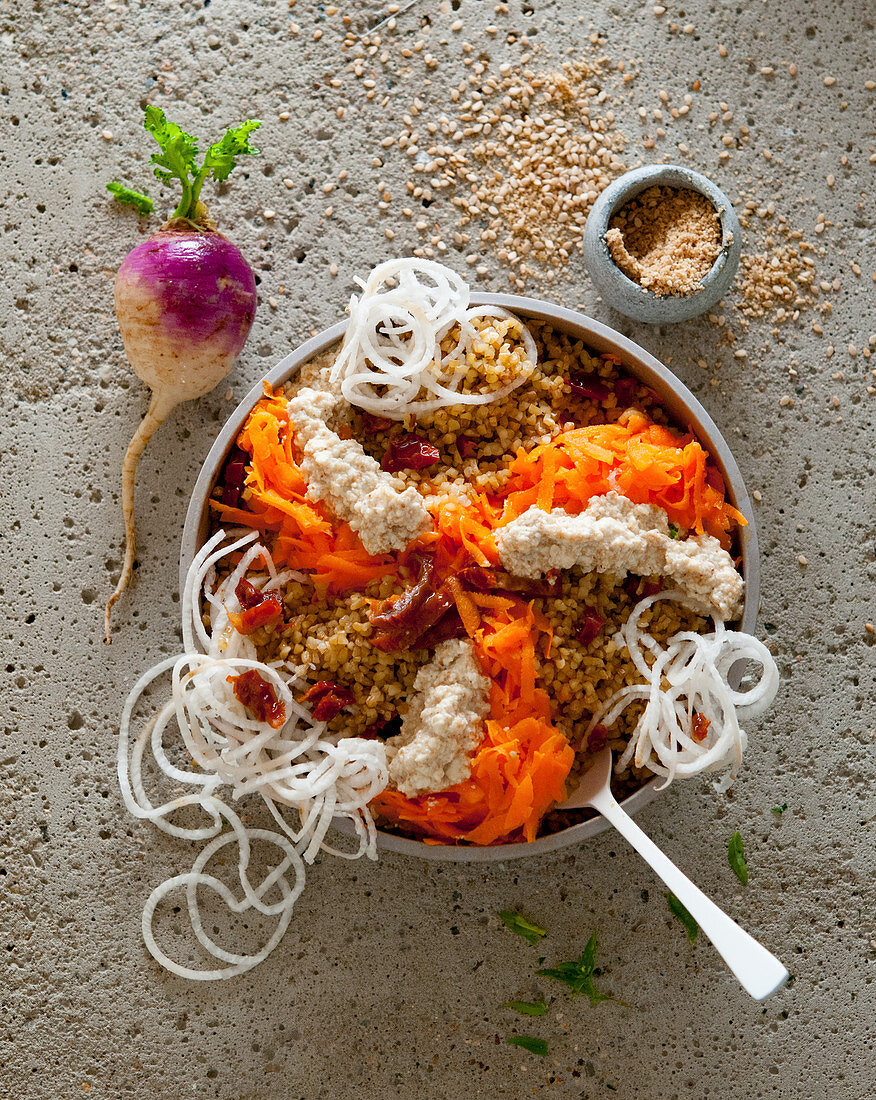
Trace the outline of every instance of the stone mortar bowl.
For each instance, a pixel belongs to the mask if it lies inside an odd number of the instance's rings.
[[[656,323],[673,323],[688,320],[711,308],[730,288],[737,269],[741,251],[741,228],[736,214],[726,195],[708,178],[683,166],[673,165],[652,165],[633,169],[623,175],[602,192],[592,207],[585,226],[582,243],[584,259],[594,284],[607,304],[634,320]],[[687,295],[659,296],[627,277],[614,262],[605,240],[605,234],[615,213],[642,192],[653,186],[663,186],[696,191],[708,199],[718,213],[722,232],[722,248],[715,262],[700,284],[700,288]]]
[[[745,594],[740,630],[753,633],[759,601],[759,557],[752,506],[737,465],[728,446],[714,422],[692,393],[660,362],[641,347],[614,330],[582,314],[533,298],[500,294],[472,294],[472,304],[501,306],[521,317],[545,322],[581,341],[598,354],[607,353],[620,359],[623,369],[654,390],[677,426],[688,429],[707,449],[724,478],[730,501],[749,521],[739,534]],[[583,842],[609,827],[603,818],[598,816],[532,842],[489,847],[474,847],[428,844],[378,830],[378,844],[381,849],[433,860],[468,862],[497,862],[528,855],[535,856]],[[261,381],[252,388],[223,427],[203,465],[192,494],[183,531],[180,560],[181,588],[191,561],[208,536],[210,519],[208,500],[228,454],[249,413],[263,393]],[[294,378],[302,365],[343,338],[347,322],[341,322],[312,337],[278,363],[265,378],[274,389]],[[633,814],[655,797],[659,780],[655,778],[621,802],[626,812]],[[353,834],[351,822],[339,819],[335,825],[344,833]]]

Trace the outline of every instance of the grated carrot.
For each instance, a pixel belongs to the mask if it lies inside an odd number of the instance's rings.
[[[627,410],[616,423],[572,429],[527,452],[519,451],[511,466],[511,476],[496,500],[503,505],[501,524],[509,522],[535,504],[543,508],[559,507],[573,514],[582,511],[592,497],[614,490],[637,503],[651,503],[664,509],[672,522],[687,530],[714,535],[728,549],[735,526],[746,524],[743,516],[726,501],[723,481],[700,444],[689,435],[682,435],[650,421],[636,410]]]
[[[231,516],[217,501],[210,504],[222,515],[262,531],[274,533],[273,556],[276,563],[309,572],[319,594],[337,593],[364,588],[370,581],[396,572],[396,564],[389,556],[370,556],[348,524],[333,522],[319,503],[308,500],[306,479],[293,458],[292,433],[284,396],[274,394],[266,384],[265,395],[255,406],[238,438],[238,446],[250,454],[244,497],[249,512],[233,508]]]

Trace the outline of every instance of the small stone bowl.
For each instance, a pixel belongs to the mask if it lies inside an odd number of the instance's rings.
[[[726,292],[734,279],[741,251],[741,227],[733,207],[723,192],[708,178],[683,166],[673,165],[651,165],[634,169],[624,174],[601,193],[592,207],[585,226],[583,238],[584,259],[594,284],[606,302],[619,312],[635,320],[656,323],[676,323],[693,318],[713,306]],[[665,186],[696,191],[709,199],[719,216],[722,232],[722,248],[715,262],[700,284],[700,288],[689,294],[660,296],[629,279],[614,262],[605,240],[605,234],[615,213],[642,192],[653,186]]]

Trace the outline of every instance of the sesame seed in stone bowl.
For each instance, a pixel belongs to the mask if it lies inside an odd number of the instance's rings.
[[[709,178],[678,165],[653,165],[630,170],[604,190],[594,204],[586,224],[583,239],[584,258],[595,285],[609,305],[632,319],[655,323],[681,322],[699,315],[719,301],[733,283],[741,250],[741,229],[736,214],[724,193]]]
[[[317,720],[328,713],[326,736],[381,739],[388,747],[390,786],[373,800],[377,848],[433,860],[491,862],[557,850],[586,840],[606,828],[606,821],[588,811],[547,812],[537,828],[493,831],[461,825],[457,799],[480,797],[460,771],[425,795],[391,777],[405,750],[404,722],[435,709],[441,671],[451,670],[449,689],[467,681],[465,707],[484,677],[497,676],[480,712],[490,737],[475,748],[468,765],[484,780],[493,748],[501,756],[508,744],[495,708],[508,707],[510,678],[478,648],[495,616],[509,615],[509,635],[530,615],[541,632],[534,651],[537,672],[515,704],[514,721],[560,733],[559,750],[584,762],[606,739],[619,754],[637,721],[636,713],[619,718],[614,734],[594,724],[598,710],[631,674],[616,632],[660,586],[620,569],[620,576],[528,574],[521,558],[518,571],[501,556],[474,565],[443,557],[434,538],[456,530],[467,507],[464,481],[488,510],[491,523],[515,510],[514,479],[527,479],[523,456],[580,431],[624,435],[629,424],[651,425],[654,439],[692,447],[706,464],[701,473],[738,521],[725,544],[745,583],[740,604],[728,617],[738,638],[753,630],[757,613],[759,564],[752,509],[737,465],[719,430],[695,397],[653,356],[617,332],[576,312],[524,296],[470,294],[467,314],[478,327],[474,353],[519,365],[522,347],[539,363],[526,383],[492,403],[426,411],[398,422],[339,400],[330,416],[336,449],[358,444],[362,500],[381,467],[397,478],[396,492],[425,500],[438,526],[396,553],[368,559],[375,572],[365,586],[328,599],[272,539],[270,511],[255,524],[282,577],[289,574],[277,633],[251,633],[256,659],[273,668],[303,669],[303,680],[292,687]],[[242,510],[258,505],[241,487],[256,431],[251,413],[263,410],[262,439],[288,414],[300,426],[328,399],[317,387],[350,349],[347,322],[339,322],[285,357],[246,397],[219,434],[195,485],[183,533],[180,565],[183,584],[220,523],[245,522]],[[708,631],[708,619],[674,607],[669,588],[658,613],[646,607],[647,628],[670,639],[680,630]],[[634,813],[656,795],[661,781],[631,762],[615,790],[625,809]],[[388,623],[426,580],[432,585],[419,622]],[[662,552],[672,556],[690,532],[670,521],[667,533],[653,532]],[[413,435],[418,435],[417,458],[432,464],[404,470],[386,461],[409,449]],[[481,667],[468,668],[460,653],[444,661],[443,649],[471,649]],[[235,621],[239,620],[230,580],[219,573]],[[356,822],[336,817],[335,828],[352,835]],[[450,609],[433,625],[432,608],[443,600]],[[440,348],[452,357],[456,337],[451,329]],[[694,739],[713,737],[706,722],[694,727]],[[528,645],[528,640],[508,652],[511,668]],[[314,425],[314,439],[327,440],[325,425]],[[511,385],[498,369],[499,389]],[[559,648],[550,656],[549,634]],[[254,486],[263,471],[246,480]],[[234,501],[223,505],[230,487]]]

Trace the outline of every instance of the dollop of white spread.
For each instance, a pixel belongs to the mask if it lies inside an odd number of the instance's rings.
[[[727,620],[739,612],[744,583],[731,557],[711,535],[700,535],[679,541],[670,536],[666,511],[652,505],[635,503],[613,491],[591,499],[586,509],[575,517],[558,508],[549,513],[534,506],[496,532],[497,547],[503,567],[516,576],[534,578],[552,569],[566,570],[578,565],[585,572],[593,571],[621,576],[631,572],[642,577],[658,574],[671,578],[693,602]]]
[[[482,722],[489,710],[489,680],[481,673],[470,642],[463,640],[447,640],[436,647],[432,660],[418,670],[408,710],[402,721],[401,732],[385,742],[390,784],[409,797],[442,790],[466,779],[470,774],[469,754],[479,745],[482,738]]]
[[[324,502],[335,516],[346,521],[359,536],[368,554],[377,554],[404,549],[410,541],[429,528],[432,522],[423,498],[414,487],[406,488],[401,480],[384,471],[356,440],[343,439],[327,425],[342,400],[337,394],[304,387],[288,403],[288,410],[302,454],[301,467],[309,484],[307,494],[310,499]]]

